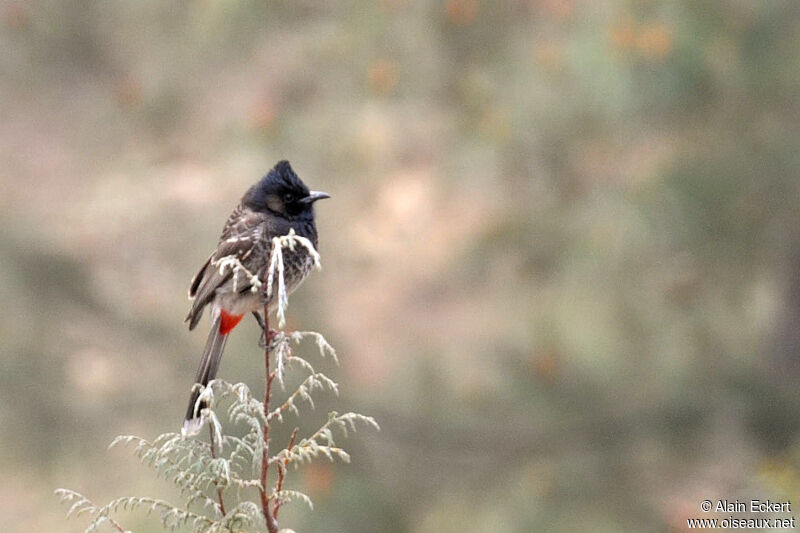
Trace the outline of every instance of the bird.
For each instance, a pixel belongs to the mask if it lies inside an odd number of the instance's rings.
[[[258,284],[260,280],[266,288],[273,238],[291,234],[308,239],[316,251],[318,247],[318,237],[315,221],[314,204],[319,200],[331,197],[327,193],[310,190],[297,175],[287,160],[281,160],[256,183],[248,189],[226,221],[217,246],[193,278],[189,288],[191,307],[185,319],[191,331],[197,326],[207,306],[211,310],[211,327],[194,382],[205,387],[215,378],[228,336],[247,313],[253,313],[261,324],[258,311],[266,306],[270,310],[274,309],[278,299],[272,294],[268,297]],[[304,245],[282,248],[286,295],[295,290],[309,274],[315,262],[311,252]],[[204,399],[198,402],[201,390],[194,384],[182,429],[183,435],[196,435],[202,426],[201,410],[206,407]]]

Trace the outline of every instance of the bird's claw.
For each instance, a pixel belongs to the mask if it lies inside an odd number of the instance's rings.
[[[263,348],[265,349],[273,340],[277,335],[278,331],[270,328],[266,336],[267,326],[265,320],[259,312],[255,311],[251,314],[253,314],[262,331],[259,340],[259,347]]]
[[[278,331],[273,329],[269,329],[269,334],[266,340],[263,331],[259,340],[259,347],[264,349],[267,348],[268,344],[271,344],[274,339],[278,334]]]

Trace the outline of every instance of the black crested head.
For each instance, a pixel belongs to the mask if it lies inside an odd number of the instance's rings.
[[[282,197],[289,193],[293,193],[299,197],[304,197],[308,195],[309,191],[308,187],[303,183],[294,171],[288,161],[282,160],[275,165],[248,193],[249,199],[256,203],[264,199],[271,194],[276,194]]]
[[[245,194],[243,202],[246,206],[256,211],[268,212],[290,220],[313,220],[313,204],[316,200],[328,197],[325,193],[311,192],[294,171],[288,161],[282,160]]]

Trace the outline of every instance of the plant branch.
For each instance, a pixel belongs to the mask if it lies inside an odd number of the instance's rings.
[[[269,464],[270,427],[267,420],[263,426],[262,458],[260,479],[261,483],[260,494],[261,506],[268,532],[271,533],[278,533],[278,526],[276,520],[270,509],[270,498],[267,492],[267,484]],[[269,326],[269,313],[268,304],[264,304],[264,311],[265,358],[266,382],[264,401],[264,412],[269,414],[272,382],[274,378],[274,374],[270,369],[271,336]]]
[[[115,520],[110,517],[107,516],[106,518],[113,527],[121,533],[128,533],[128,530],[126,530]]]
[[[278,472],[279,470],[279,476],[276,489],[276,493],[280,493],[282,490],[286,471],[289,462],[288,457],[281,463],[279,463]],[[288,444],[286,448],[290,450],[294,445],[299,430],[296,426],[292,433]],[[281,506],[284,502],[279,499],[275,501],[274,508],[274,515],[277,520],[278,513]]]
[[[212,424],[209,423],[210,441],[210,448],[212,459],[217,459],[217,452],[216,445],[215,436]],[[222,515],[225,516],[226,512],[223,496],[223,491],[221,487],[215,482],[219,504],[219,509]]]

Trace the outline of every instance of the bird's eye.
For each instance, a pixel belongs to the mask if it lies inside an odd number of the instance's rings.
[[[294,197],[293,194],[289,193],[287,193],[283,195],[283,199],[285,203],[291,203]]]

